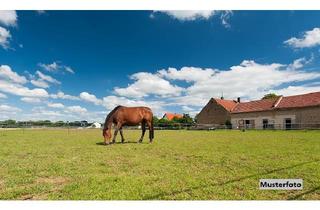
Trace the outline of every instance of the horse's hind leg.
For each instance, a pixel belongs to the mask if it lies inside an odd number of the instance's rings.
[[[151,144],[153,140],[153,135],[154,129],[153,131],[153,126],[152,122],[148,121],[147,124],[148,122],[149,134],[149,138]]]
[[[139,142],[140,144],[143,140],[146,129],[146,123],[144,120],[141,124],[142,132],[141,139],[140,137]]]
[[[124,143],[125,139],[124,139],[122,127],[120,128],[121,142]]]

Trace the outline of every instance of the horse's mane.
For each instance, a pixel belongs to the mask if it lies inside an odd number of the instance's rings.
[[[105,120],[104,127],[105,130],[106,128],[109,123],[109,121],[113,114],[121,107],[123,106],[119,105],[115,107],[107,116]]]

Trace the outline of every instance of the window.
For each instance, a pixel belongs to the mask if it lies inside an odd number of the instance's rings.
[[[245,120],[245,127],[246,129],[253,128],[254,128],[254,120]]]

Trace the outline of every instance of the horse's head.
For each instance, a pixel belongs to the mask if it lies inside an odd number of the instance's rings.
[[[104,142],[105,144],[109,144],[110,142],[111,136],[112,138],[111,129],[105,128],[104,130],[103,128],[103,132]]]

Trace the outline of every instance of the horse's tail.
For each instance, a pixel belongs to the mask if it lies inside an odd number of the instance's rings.
[[[150,140],[154,139],[154,132],[153,119],[151,121],[151,125],[149,129],[149,136]]]

